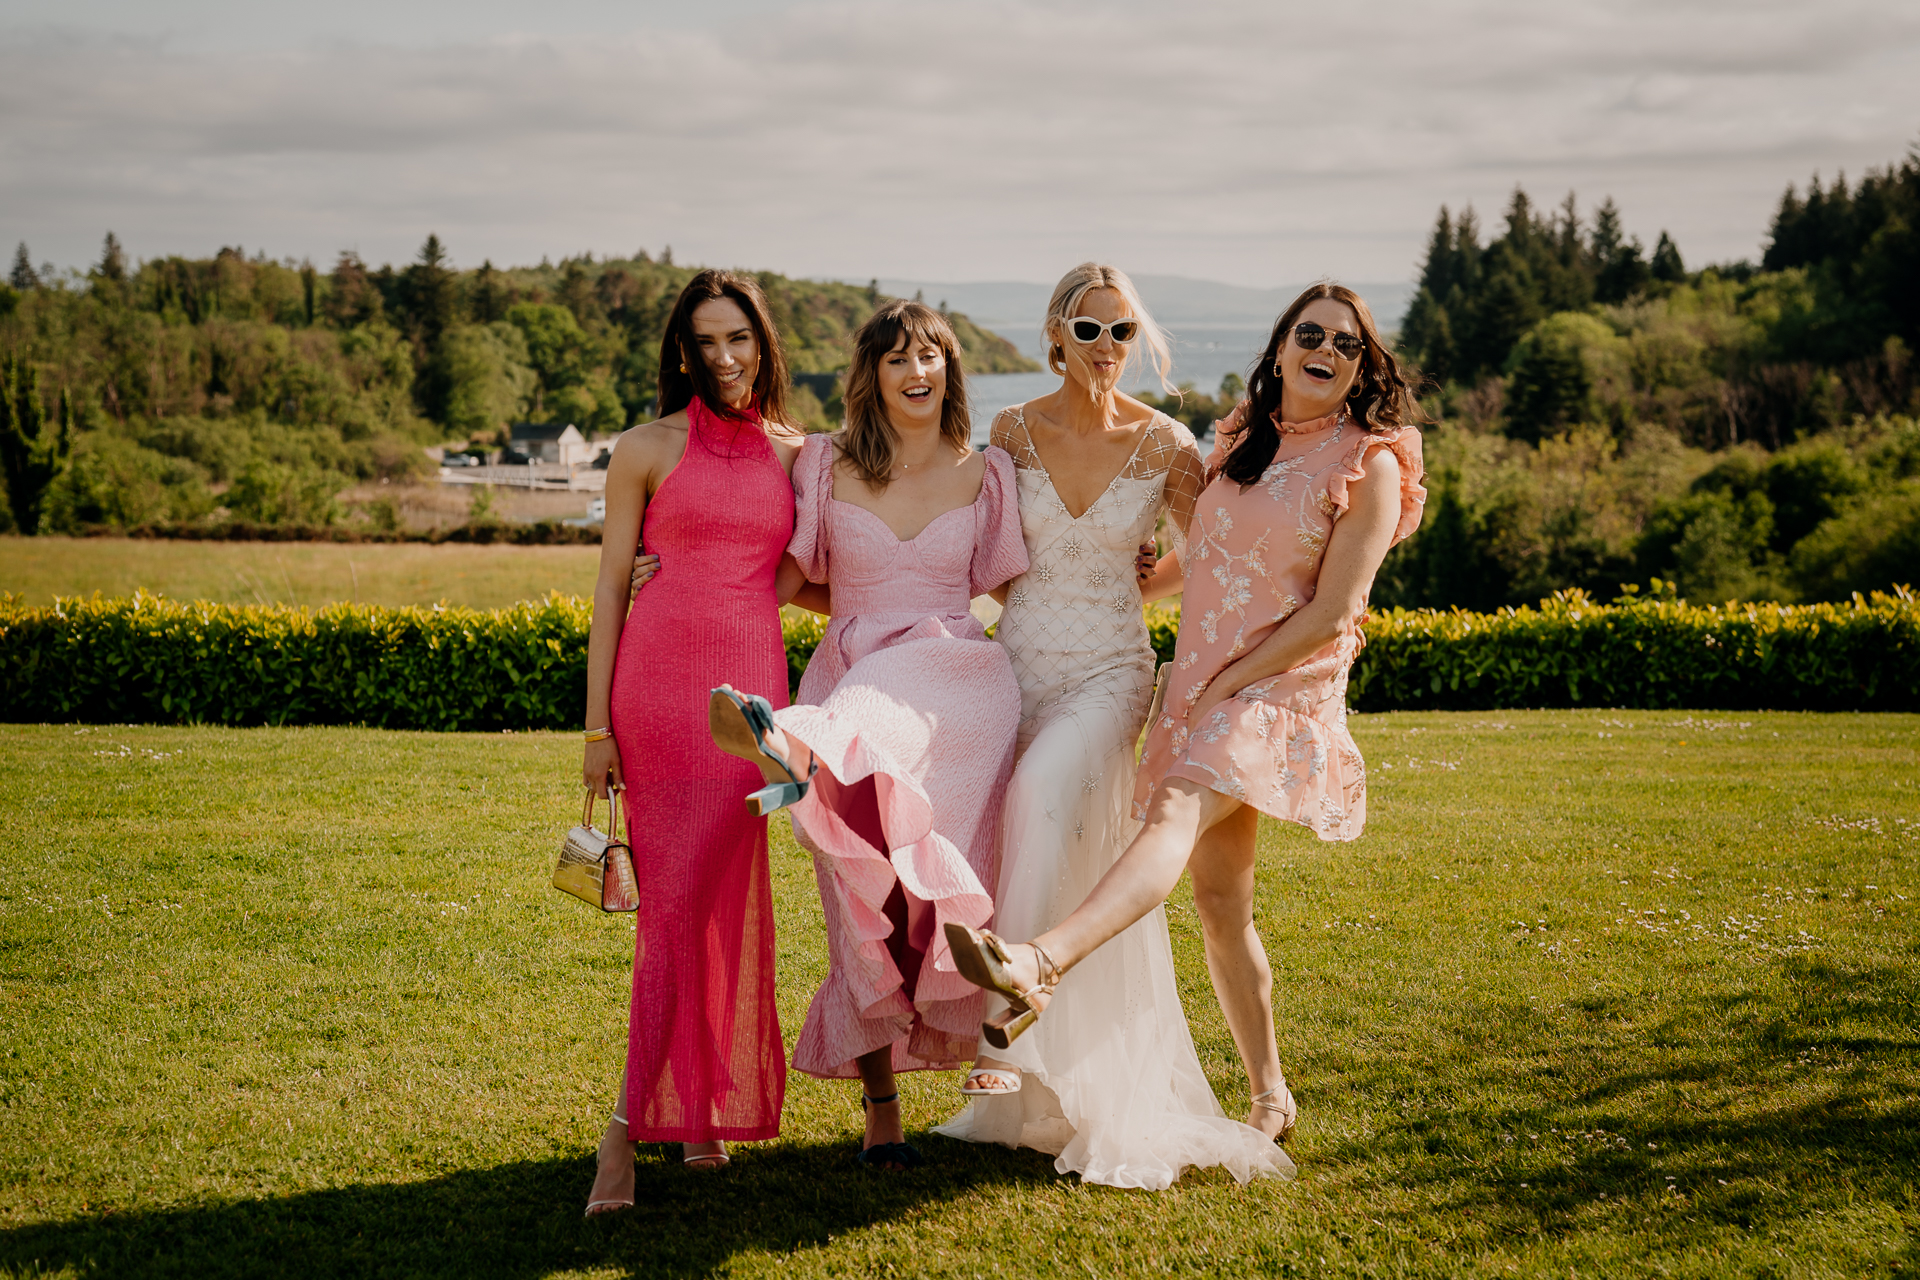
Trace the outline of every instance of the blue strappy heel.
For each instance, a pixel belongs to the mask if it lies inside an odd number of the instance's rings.
[[[757,816],[765,816],[796,803],[805,796],[818,766],[817,758],[813,762],[806,779],[800,777],[785,758],[767,746],[764,735],[774,727],[771,704],[765,698],[752,694],[743,694],[726,687],[710,690],[710,726],[720,699],[724,698],[739,710],[760,752],[772,760],[788,775],[789,781],[770,784],[749,794],[746,799],[749,810]]]

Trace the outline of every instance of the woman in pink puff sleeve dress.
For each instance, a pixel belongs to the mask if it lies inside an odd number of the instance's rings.
[[[795,1068],[819,1077],[861,1079],[869,1113],[864,1163],[908,1168],[921,1158],[903,1142],[893,1072],[959,1068],[974,1056],[984,1000],[953,967],[943,925],[985,926],[993,912],[998,818],[1013,762],[1022,699],[1005,649],[989,641],[970,603],[1028,570],[1011,459],[999,448],[973,453],[956,339],[940,314],[920,304],[895,302],[876,314],[861,330],[848,380],[848,429],[808,438],[794,467],[795,523],[789,551],[808,579],[831,588],[833,617],[800,682],[795,706],[763,709],[766,747],[812,781],[790,810],[796,836],[814,857],[828,940],[829,973],[813,999],[792,1056]],[[770,783],[787,776],[757,749],[732,690],[715,691],[715,743],[758,762]]]

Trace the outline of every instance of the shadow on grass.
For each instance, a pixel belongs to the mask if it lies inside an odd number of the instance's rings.
[[[714,1174],[682,1169],[677,1148],[641,1149],[634,1209],[589,1221],[581,1216],[593,1172],[592,1157],[518,1162],[407,1184],[368,1184],[255,1200],[117,1213],[0,1231],[0,1274],[31,1275],[70,1269],[82,1276],[457,1276],[530,1277],[585,1268],[624,1270],[628,1275],[703,1277],[726,1271],[735,1255],[756,1250],[789,1254],[984,1186],[1054,1181],[1049,1157],[915,1135],[932,1163],[910,1174],[887,1174],[856,1167],[847,1142],[737,1149],[733,1166]]]

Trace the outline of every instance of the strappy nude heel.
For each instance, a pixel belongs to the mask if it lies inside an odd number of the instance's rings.
[[[1052,995],[1063,974],[1038,943],[1026,943],[1035,950],[1040,980],[1030,989],[1020,990],[1012,976],[1006,943],[989,930],[976,928],[957,922],[947,922],[945,932],[958,972],[972,984],[997,993],[1009,1000],[1009,1009],[982,1025],[982,1037],[995,1049],[1005,1049],[1038,1019],[1040,1010],[1033,1005],[1034,997]]]
[[[1281,1114],[1285,1117],[1281,1130],[1273,1136],[1276,1143],[1285,1144],[1292,1134],[1297,1123],[1298,1107],[1284,1080],[1280,1084],[1262,1093],[1251,1096],[1251,1105]],[[1277,1093],[1280,1101],[1268,1102],[1263,1099],[1273,1098]]]

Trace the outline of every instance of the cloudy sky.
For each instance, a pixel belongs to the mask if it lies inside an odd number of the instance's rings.
[[[1910,0],[1425,0],[1300,4],[1275,0],[793,0],[415,4],[405,0],[0,0],[0,241],[26,240],[36,261],[87,262],[110,227],[135,255],[206,254],[224,243],[327,263],[345,247],[376,261],[403,260],[435,229],[462,265],[673,247],[677,261],[763,267],[815,277],[1046,281],[1088,256],[1140,271],[1268,287],[1329,274],[1358,281],[1407,279],[1440,203],[1496,215],[1517,182],[1548,203],[1577,190],[1585,208],[1610,193],[1647,243],[1667,228],[1693,263],[1756,255],[1784,184],[1898,160],[1920,139],[1920,5]]]

